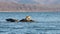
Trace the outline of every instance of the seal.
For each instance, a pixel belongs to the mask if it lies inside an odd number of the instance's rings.
[[[6,19],[6,21],[11,22],[18,22],[18,20],[16,19],[8,18],[10,19]]]
[[[20,20],[20,22],[33,22],[35,21],[30,19],[32,18],[30,16],[26,16],[25,19]]]

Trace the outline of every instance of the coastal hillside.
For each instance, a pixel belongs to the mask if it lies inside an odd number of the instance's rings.
[[[60,5],[47,5],[35,4],[20,4],[12,2],[0,2],[0,11],[9,11],[7,12],[12,11],[17,11],[21,12],[24,11],[22,12],[27,11],[60,11]]]

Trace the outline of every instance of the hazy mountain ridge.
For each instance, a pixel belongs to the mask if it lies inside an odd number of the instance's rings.
[[[19,4],[11,2],[0,2],[0,11],[60,11],[60,5],[46,5],[34,4]]]

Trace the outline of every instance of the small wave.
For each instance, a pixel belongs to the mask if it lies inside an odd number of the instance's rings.
[[[4,33],[8,31],[0,31],[0,33]]]
[[[10,34],[17,34],[14,32],[10,32],[12,33],[7,33]]]
[[[51,29],[45,28],[41,28],[43,29],[38,28],[40,29],[34,29],[37,30],[45,30],[43,31],[50,30],[60,30],[60,29],[55,29],[49,28]]]

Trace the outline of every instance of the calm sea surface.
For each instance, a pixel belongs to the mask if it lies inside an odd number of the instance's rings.
[[[0,34],[60,34],[60,12],[0,12]],[[34,22],[8,22],[4,19],[10,18],[14,18],[20,20],[26,17],[27,16],[29,16],[27,15],[31,16],[31,19],[36,21]]]

